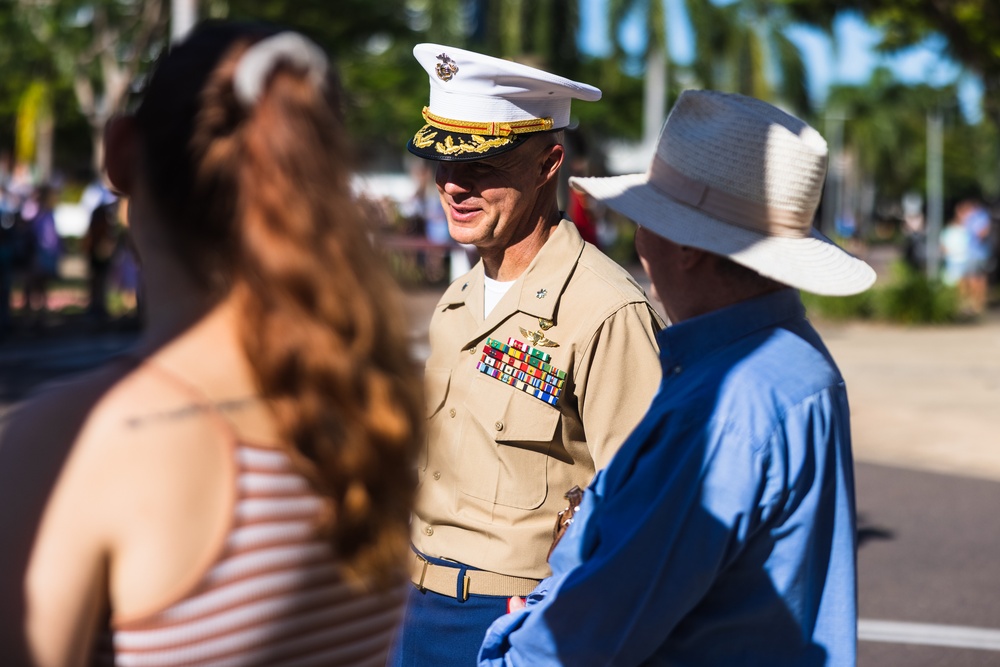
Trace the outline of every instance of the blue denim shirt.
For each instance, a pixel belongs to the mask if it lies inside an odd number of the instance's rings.
[[[527,608],[499,618],[488,631],[480,655],[480,665],[765,665],[854,665],[856,652],[856,552],[854,488],[847,395],[839,372],[805,314],[797,293],[790,288],[682,322],[659,333],[663,382],[647,414],[611,462],[588,487],[577,516],[550,559],[553,572],[529,598]]]

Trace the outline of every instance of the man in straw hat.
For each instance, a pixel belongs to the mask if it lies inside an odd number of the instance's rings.
[[[708,91],[688,91],[681,96],[664,127],[649,172],[621,177],[573,179],[570,183],[639,223],[636,247],[672,325],[658,335],[663,384],[644,419],[586,491],[573,521],[550,558],[553,572],[521,608],[494,623],[480,653],[480,665],[828,665],[854,665],[856,638],[855,515],[848,405],[843,378],[805,314],[796,288],[832,296],[863,292],[876,279],[871,267],[835,246],[811,227],[825,175],[827,150],[822,136],[804,123],[757,99]]]
[[[436,184],[453,239],[477,247],[482,261],[448,288],[436,307],[430,326],[431,353],[425,370],[429,419],[427,456],[419,463],[420,488],[412,521],[414,552],[410,569],[414,585],[392,664],[441,666],[473,664],[488,625],[506,612],[509,598],[528,594],[550,571],[545,558],[552,542],[552,523],[570,487],[587,485],[642,417],[660,383],[655,336],[663,324],[632,277],[580,237],[573,223],[561,218],[556,199],[558,171],[564,159],[561,129],[569,125],[571,99],[594,101],[601,97],[598,89],[519,64],[445,46],[420,43],[413,53],[430,77],[430,103],[423,111],[424,125],[408,144],[409,151],[436,164]]]

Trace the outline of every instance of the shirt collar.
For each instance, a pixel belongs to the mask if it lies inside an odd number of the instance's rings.
[[[668,327],[657,334],[661,361],[665,369],[682,368],[696,362],[708,354],[762,329],[773,327],[784,321],[805,318],[805,309],[801,302],[798,291],[792,288],[787,288],[689,319]]]
[[[511,289],[517,300],[515,309],[535,317],[552,320],[556,311],[560,296],[575,267],[584,247],[584,242],[573,223],[564,219],[558,224],[530,264]],[[464,304],[475,312],[482,314],[482,295],[484,280],[484,269],[481,259],[470,273],[450,286],[439,303],[445,305]],[[512,296],[509,292],[504,301]]]

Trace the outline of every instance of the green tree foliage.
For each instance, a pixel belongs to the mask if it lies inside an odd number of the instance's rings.
[[[791,21],[790,15],[782,7],[760,0],[747,0],[721,5],[705,0],[688,0],[687,5],[694,32],[696,56],[691,68],[704,87],[741,93],[785,105],[804,115],[811,110],[805,66],[800,49],[784,34]]]
[[[35,83],[44,84],[50,95],[55,124],[55,163],[74,172],[88,170],[91,164],[90,155],[92,147],[88,123],[81,111],[74,92],[71,79],[58,67],[53,55],[25,24],[23,12],[19,10],[18,0],[0,0],[0,72],[4,72],[0,80],[0,154],[13,154],[18,110],[25,96]]]
[[[0,72],[4,73],[0,78],[0,128],[4,128],[0,136],[0,153],[4,152],[11,153],[14,149],[14,131],[18,110],[24,95],[36,81],[52,82],[56,77],[53,65],[45,51],[31,33],[24,30],[18,16],[15,0],[0,0]]]
[[[939,280],[930,280],[923,274],[901,263],[892,265],[889,279],[862,293],[846,297],[826,297],[803,292],[802,299],[809,316],[830,320],[874,320],[908,325],[947,324],[967,320],[968,316],[961,311],[960,299],[955,288],[944,285]]]
[[[873,184],[876,189],[876,203],[883,208],[896,204],[907,191],[926,191],[926,139],[927,113],[929,109],[945,109],[945,128],[943,164],[944,190],[949,200],[972,196],[997,194],[995,130],[981,125],[970,125],[959,111],[957,87],[953,85],[937,88],[926,85],[909,85],[901,83],[886,68],[877,68],[866,85],[834,85],[829,91],[824,118],[816,120],[820,128],[835,120],[843,120],[844,147],[848,153],[854,155],[864,180]]]
[[[90,128],[95,166],[100,163],[100,136],[108,119],[122,108],[131,83],[163,43],[166,26],[166,3],[162,0],[16,0],[3,3],[0,29],[17,35],[12,55],[16,62],[22,57],[27,59],[15,69],[28,78],[45,78],[56,91],[69,85],[75,95],[78,112],[85,118]],[[30,84],[15,73],[12,85],[23,93]]]
[[[925,86],[907,86],[897,81],[887,69],[881,68],[876,70],[866,85],[841,85],[832,87],[827,97],[826,112],[830,118],[844,119],[844,147],[857,156],[859,166],[863,173],[871,176],[880,189],[880,197],[897,201],[907,190],[924,189],[926,140],[926,110],[931,106],[955,102],[955,92],[953,88],[941,91]]]
[[[338,0],[337,4],[324,0],[229,0],[217,5],[213,11],[214,15],[231,19],[268,22],[302,32],[322,46],[333,58],[345,92],[345,120],[359,150],[355,158],[359,167],[392,166],[407,139],[421,124],[420,110],[426,102],[426,77],[411,55],[412,45],[420,40],[417,27],[428,19],[423,13],[427,8],[413,8],[404,0]]]
[[[812,108],[808,94],[805,66],[799,48],[784,34],[792,16],[783,8],[761,0],[740,0],[724,3],[713,0],[685,0],[684,5],[691,22],[694,38],[694,57],[690,69],[696,84],[709,88],[740,93],[783,104],[804,115]],[[619,60],[625,57],[624,47],[616,36],[620,33],[623,22],[636,15],[644,16],[645,39],[643,49],[636,55],[645,60],[667,54],[666,5],[663,0],[609,0],[608,23],[615,48],[615,58]],[[669,86],[676,77],[672,72],[681,68],[667,68]]]
[[[299,30],[313,38],[335,57],[346,94],[346,119],[359,150],[360,165],[369,168],[396,168],[402,148],[422,122],[419,110],[428,102],[427,75],[411,56],[414,43],[429,41],[475,50],[545,68],[572,77],[581,66],[576,44],[578,15],[577,0],[379,0],[341,0],[335,5],[326,0],[299,0],[293,4],[283,0],[230,0],[217,6],[216,14],[235,19],[268,21]]]
[[[929,36],[937,34],[945,37],[947,53],[982,78],[985,90],[984,109],[995,125],[1000,126],[1000,20],[1000,3],[995,0],[777,0],[778,4],[785,5],[796,19],[831,30],[837,14],[845,11],[858,11],[873,25],[883,30],[884,36],[879,48],[892,52],[921,42]]]

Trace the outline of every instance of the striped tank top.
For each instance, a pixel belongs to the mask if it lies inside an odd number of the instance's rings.
[[[329,543],[316,536],[314,527],[324,505],[284,451],[237,442],[227,421],[232,438],[237,477],[231,525],[220,544],[217,557],[194,587],[160,611],[137,619],[112,619],[97,643],[95,664],[128,667],[219,667],[344,665],[382,667],[403,608],[408,582],[382,592],[366,592],[345,578]]]

